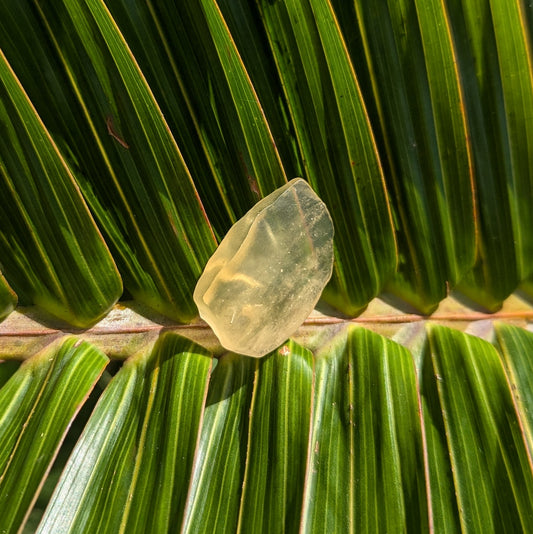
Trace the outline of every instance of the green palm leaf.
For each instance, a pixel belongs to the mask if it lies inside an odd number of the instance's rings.
[[[533,474],[519,421],[499,356],[494,347],[488,343],[442,327],[432,327],[429,336],[432,361],[438,383],[439,394],[449,447],[460,519],[464,529],[495,532],[508,530],[512,532],[526,531],[533,515]]]
[[[308,446],[311,399],[312,393],[312,353],[291,341],[269,358],[260,362],[255,371],[255,385],[250,403],[250,410],[248,426],[248,444],[246,468],[244,475],[238,526],[239,532],[262,531],[297,531],[299,516],[293,512],[301,505],[305,485],[306,457],[303,452]]]
[[[531,225],[532,12],[522,0],[276,1],[201,0],[197,3],[130,0],[13,0],[0,3],[0,278],[0,528],[7,532],[325,532],[527,532],[533,520],[531,342]],[[290,340],[260,361],[224,351],[210,329],[196,317],[192,291],[204,264],[231,224],[260,198],[295,176],[303,176],[328,205],[335,225],[335,272],[318,308]],[[502,308],[495,316],[467,306],[465,296],[492,311]],[[101,373],[101,378],[82,414],[76,416]],[[520,283],[525,293],[509,296]]]
[[[415,530],[423,533],[429,529],[423,458],[421,425],[418,416],[418,404],[414,363],[408,351],[399,345],[361,328],[346,329],[317,354],[313,424],[309,446],[302,523],[304,532],[398,532]],[[320,506],[320,502],[330,502],[328,507]]]
[[[190,298],[196,280],[214,247],[214,237],[182,156],[147,83],[120,32],[103,2],[68,3],[49,5],[41,12],[87,120],[108,168],[105,176],[92,176],[82,186],[90,204],[118,254],[119,264],[127,289],[140,300],[181,321],[190,320],[197,313]],[[69,25],[69,31],[53,26],[59,23]],[[147,207],[146,198],[155,199]],[[100,124],[93,122],[99,116]]]
[[[355,315],[380,291],[396,265],[395,248],[381,167],[373,136],[352,65],[337,25],[332,7],[328,3],[304,1],[300,2],[280,3],[260,2],[261,12],[286,96],[303,160],[306,177],[331,210],[335,231],[335,263],[333,277],[324,295],[326,300],[346,314]]]
[[[210,218],[216,222],[217,232],[221,235],[262,195],[266,195],[285,183],[287,178],[268,124],[254,88],[220,12],[214,2],[198,3],[179,9],[171,3],[140,4],[132,9],[120,5],[112,6],[118,22],[124,26],[146,71],[158,96],[176,93],[168,109],[171,122],[189,163]],[[202,167],[195,167],[197,161]],[[168,97],[161,100],[168,102]]]
[[[3,126],[0,148],[0,190],[3,201],[0,213],[2,263],[12,285],[20,298],[28,304],[37,304],[72,324],[83,326],[94,322],[106,314],[121,294],[121,282],[110,254],[85,204],[69,169],[20,84],[6,58],[0,51],[0,120]]]
[[[429,331],[429,350],[423,354],[424,381],[420,393],[424,412],[421,420],[414,360],[407,349],[364,328],[344,327],[318,348],[314,366],[311,354],[292,342],[261,361],[229,354],[220,359],[207,383],[211,360],[204,350],[181,337],[166,334],[150,352],[131,357],[108,386],[76,446],[40,526],[40,531],[86,532],[94,530],[168,532],[182,525],[183,531],[267,531],[275,525],[278,531],[336,531],[428,530],[430,523],[445,531],[460,523],[474,531],[497,531],[504,525],[513,525],[513,531],[525,530],[531,515],[532,472],[520,421],[521,413],[515,410],[498,351],[489,343],[451,329],[433,326]],[[499,489],[507,488],[505,501],[493,507]],[[508,351],[514,367],[521,363]],[[514,391],[520,396],[520,383]]]
[[[480,225],[480,256],[476,266],[461,286],[462,291],[491,310],[497,309],[518,284],[531,277],[531,211],[529,207],[533,199],[531,185],[531,136],[530,129],[533,88],[531,70],[530,33],[521,2],[475,2],[453,3],[452,19],[459,50],[458,58],[462,76],[468,89],[465,94],[478,178],[476,182]],[[508,259],[504,262],[499,260],[503,257]]]
[[[7,282],[0,272],[0,320],[10,314],[14,309],[17,303],[17,296],[9,286]]]
[[[176,336],[168,336],[155,346],[151,354],[140,354],[128,361],[111,382],[99,402],[67,465],[39,529],[42,532],[82,532],[97,531],[130,532],[151,531],[166,532],[180,519],[185,501],[183,491],[188,485],[207,378],[211,360],[202,349]],[[152,509],[150,516],[145,513],[147,508]],[[106,487],[104,494],[99,490]]]
[[[532,365],[532,361],[530,356],[532,348],[533,336],[531,333],[515,327],[501,323],[497,325],[496,330],[498,341],[501,347],[504,364],[508,375],[511,388],[515,390],[514,399],[517,405],[527,444],[530,452],[530,456],[533,456],[533,414],[530,409],[533,404],[533,391],[531,387]]]
[[[108,357],[88,344],[75,339],[68,339],[47,349],[24,363],[3,386],[0,392],[0,405],[2,409],[0,417],[0,511],[0,529],[5,532],[16,531],[30,510],[38,491],[69,425],[108,362]]]
[[[400,262],[397,275],[391,283],[391,289],[425,313],[433,311],[446,294],[446,282],[453,287],[473,265],[475,252],[472,182],[470,152],[454,51],[446,12],[441,2],[405,1],[355,2],[356,15],[363,43],[364,57],[368,65],[370,98],[374,99],[387,158],[393,205],[397,214]]]

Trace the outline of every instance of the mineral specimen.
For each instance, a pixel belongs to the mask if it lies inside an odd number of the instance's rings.
[[[316,304],[332,273],[333,259],[333,224],[326,206],[303,179],[296,178],[258,202],[247,214],[232,226],[207,264],[195,288],[194,299],[201,317],[210,325],[225,349],[238,353],[259,358],[272,351],[286,340],[305,320]]]

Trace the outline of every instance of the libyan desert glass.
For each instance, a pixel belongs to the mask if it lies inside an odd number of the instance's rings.
[[[194,300],[201,316],[212,328],[224,348],[234,352],[259,358],[278,347],[302,324],[316,304],[332,273],[333,259],[333,224],[326,206],[303,179],[296,178],[258,202],[243,218],[233,225],[207,264],[194,292]]]

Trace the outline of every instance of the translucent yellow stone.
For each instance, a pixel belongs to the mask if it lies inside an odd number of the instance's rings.
[[[303,179],[296,178],[258,202],[247,214],[232,226],[207,264],[194,290],[194,300],[201,316],[212,328],[225,349],[238,353],[259,358],[277,348],[299,327],[312,311],[332,273],[333,259],[333,224],[326,206]]]

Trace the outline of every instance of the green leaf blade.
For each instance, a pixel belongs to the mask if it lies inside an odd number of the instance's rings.
[[[421,353],[420,389],[423,424],[427,454],[428,474],[428,490],[433,528],[435,532],[455,534],[461,533],[461,525],[455,489],[454,479],[450,460],[447,437],[437,385],[440,377],[435,371],[431,360],[431,356],[427,341],[427,336],[425,336],[425,343]]]
[[[500,359],[494,347],[490,343],[441,326],[433,326],[428,332],[434,368],[437,375],[440,402],[442,407],[462,529],[472,532],[527,531],[533,516],[533,473],[508,384]]]
[[[370,3],[358,0],[355,5],[363,51],[359,48],[359,56],[366,61],[369,79],[366,87],[372,93],[364,96],[374,99],[390,175],[388,186],[395,216],[399,251],[399,269],[388,288],[424,313],[431,313],[447,293],[447,283],[453,287],[471,268],[475,259],[475,224],[470,149],[455,54],[446,11],[441,3],[427,3],[411,0]]]
[[[208,394],[199,443],[191,476],[191,483],[182,526],[182,533],[193,533],[203,530],[211,532],[229,532],[237,530],[238,516],[246,454],[247,424],[246,417],[250,404],[254,374],[258,360],[229,353],[220,358],[212,375]]]
[[[531,378],[533,374],[533,360],[531,356],[533,352],[533,334],[523,329],[502,323],[497,323],[495,328],[497,337],[501,350],[506,371],[509,377],[510,384],[524,431],[530,454],[533,458],[533,390],[531,386]]]
[[[202,5],[211,37],[215,46],[220,64],[237,113],[238,120],[235,125],[240,127],[244,144],[241,153],[247,155],[246,159],[250,158],[249,180],[255,180],[261,196],[265,196],[284,184],[287,180],[278,151],[256,94],[223,16],[216,3],[208,0],[202,0]]]
[[[109,311],[122,292],[122,284],[112,258],[91,216],[67,165],[20,84],[3,53],[0,57],[0,73],[2,101],[0,116],[4,125],[4,133],[0,147],[0,189],[3,200],[0,221],[3,231],[0,241],[4,273],[21,299],[28,303],[34,303],[75,326],[85,326],[95,322]]]
[[[295,130],[307,179],[329,208],[335,225],[335,252],[336,260],[332,279],[324,294],[325,300],[347,314],[354,315],[367,305],[369,300],[379,292],[394,269],[396,262],[394,238],[381,167],[373,136],[354,72],[330,3],[302,1],[287,4],[260,2],[261,13],[285,93]],[[376,252],[382,260],[376,261]]]
[[[0,271],[0,322],[12,312],[15,308],[18,300],[17,296],[13,290],[9,286],[2,273]]]
[[[479,257],[474,269],[459,286],[460,291],[489,310],[496,311],[519,283],[530,277],[532,250],[530,229],[533,221],[529,207],[533,201],[531,185],[531,135],[530,130],[533,89],[531,70],[531,40],[525,20],[524,7],[521,3],[483,0],[472,2],[460,2],[452,0],[449,11],[458,52],[458,63],[465,88],[464,92],[474,152],[476,190],[479,222]],[[525,287],[529,292],[532,286],[526,281]]]
[[[36,498],[44,477],[54,458],[55,454],[72,419],[89,393],[108,362],[108,358],[89,344],[70,337],[58,346],[51,347],[24,363],[3,386],[0,392],[0,508],[3,512],[0,516],[0,528],[6,532],[17,531],[23,523]]]
[[[269,47],[264,34],[264,28],[254,3],[244,4],[236,3],[232,0],[219,0],[218,4],[237,48],[241,56],[256,93],[263,109],[286,172],[287,178],[301,177],[303,173],[296,142],[279,78],[271,56]]]
[[[472,157],[463,92],[457,66],[457,52],[454,47],[449,18],[446,9],[420,0],[414,0],[419,22],[421,39],[424,49],[425,63],[434,122],[435,138],[438,151],[438,160],[433,167],[442,169],[443,178],[441,183],[437,180],[442,189],[438,192],[437,203],[443,222],[442,229],[446,251],[450,251],[448,261],[448,281],[453,288],[474,263],[476,248],[474,209],[474,182]],[[465,184],[457,188],[458,182]]]
[[[254,87],[222,13],[215,2],[188,4],[179,9],[171,2],[150,3],[150,11],[158,30],[158,38],[164,43],[173,68],[173,74],[179,86],[186,106],[210,169],[208,174],[194,176],[195,181],[205,200],[209,214],[215,217],[219,237],[259,199],[287,182],[287,177],[268,123]]]
[[[533,162],[531,156],[533,152],[533,134],[531,130],[533,119],[533,76],[532,29],[527,22],[527,10],[531,7],[518,0],[507,2],[500,0],[489,0],[493,21],[505,109],[510,156],[510,162],[513,171],[511,184],[511,209],[518,282],[533,276],[533,234],[531,230],[533,223],[531,208],[533,201]]]
[[[238,532],[296,532],[301,518],[299,514],[303,495],[310,416],[312,385],[312,354],[290,340],[276,352],[260,361],[251,402],[247,455],[240,509]]]
[[[317,354],[314,409],[302,523],[302,532],[369,532],[429,531],[429,522],[427,508],[421,432],[413,361],[407,350],[382,337],[360,328],[350,328]]]
[[[167,335],[154,350],[159,350],[158,361],[152,364],[158,366],[160,375],[157,379],[157,393],[149,392],[153,399],[148,399],[147,406],[149,410],[144,424],[145,434],[140,444],[142,448],[136,459],[138,476],[130,489],[127,509],[127,522],[123,522],[123,530],[127,532],[156,530],[165,532],[181,522],[196,445],[196,438],[201,418],[202,402],[206,394],[207,379],[212,360],[197,347],[176,336]],[[160,454],[154,455],[153,450],[158,450]]]
[[[105,174],[91,176],[77,175],[83,190],[113,249],[127,289],[137,299],[181,322],[188,322],[198,314],[191,297],[197,278],[216,245],[213,233],[187,167],[149,86],[110,12],[100,0],[69,2],[41,6],[40,14],[55,45],[76,96],[107,167]],[[71,29],[65,32],[62,25]]]
[[[155,6],[148,2],[112,2],[108,6],[149,85],[178,145],[199,193],[209,219],[218,237],[224,234],[232,220],[229,214],[233,208],[222,195],[213,179],[213,173],[219,172],[219,167],[210,160],[209,144],[203,140],[204,128],[200,128],[191,105],[190,99],[197,96],[195,92],[191,95],[185,93],[185,88],[190,85],[184,81],[183,62],[165,32],[164,27],[168,20],[166,16],[160,17],[157,12],[162,6],[161,1]],[[183,37],[189,34],[177,29],[176,33]],[[172,24],[176,24],[176,17],[171,17]],[[193,54],[188,54],[189,61],[193,59]],[[196,72],[202,72],[203,68],[197,68]]]
[[[115,377],[101,398],[71,456],[39,528],[39,532],[83,532],[111,530],[115,532],[148,531],[166,532],[183,511],[211,361],[205,350],[179,336],[168,334],[159,340],[149,355],[140,355],[127,362]]]

